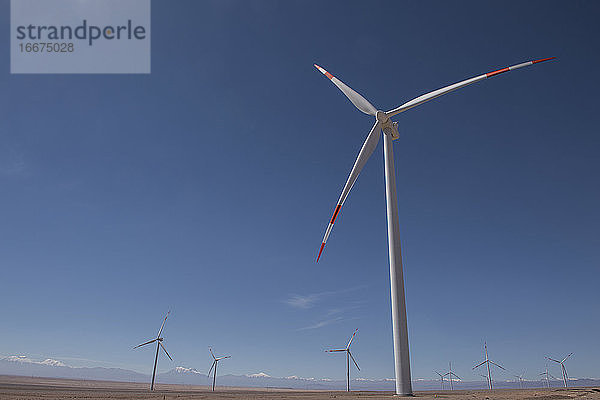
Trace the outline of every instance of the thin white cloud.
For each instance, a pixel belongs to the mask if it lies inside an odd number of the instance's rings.
[[[300,330],[309,330],[316,329],[335,323],[340,322],[345,319],[344,318],[340,316],[337,317],[320,321],[314,324],[304,327],[297,329]]]
[[[309,295],[291,295],[285,302],[289,305],[295,308],[306,309],[311,308],[324,294],[311,294]]]
[[[284,302],[292,307],[302,309],[306,309],[310,308],[314,306],[321,300],[326,297],[339,295],[345,293],[354,291],[364,289],[365,285],[361,285],[356,287],[344,289],[336,291],[326,291],[322,292],[303,295],[299,294],[294,294],[290,295],[288,299]]]

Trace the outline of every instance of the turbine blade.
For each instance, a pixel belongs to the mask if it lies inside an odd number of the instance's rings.
[[[144,343],[138,345],[134,347],[133,348],[133,349],[144,346],[148,344],[150,344],[156,341],[158,339],[155,339],[148,341]]]
[[[209,350],[214,360],[216,360],[216,358],[213,353],[211,348],[209,348]]]
[[[349,349],[354,338],[358,330],[358,327],[354,332],[348,343],[346,347],[346,349]]]
[[[379,122],[376,122],[367,137],[361,149],[349,176],[339,199],[333,215],[328,225],[318,254],[317,261],[318,262],[331,231],[337,216],[348,195],[364,166],[378,144],[380,136],[380,127]]]
[[[484,364],[484,362],[485,364],[487,360],[484,360],[484,361],[477,365],[472,368],[475,369]]]
[[[230,354],[229,356],[225,356],[217,358],[216,361],[218,361],[224,359],[231,358]]]
[[[346,349],[333,349],[329,350],[325,350],[325,352],[344,352],[348,350]]]
[[[472,84],[493,76],[519,68],[554,59],[556,57],[551,57],[522,63],[487,73],[468,79],[459,82],[436,90],[417,97],[386,113],[390,117],[431,100],[445,94],[468,85]]]
[[[490,360],[489,362],[494,365],[504,370],[505,370],[505,368],[498,364]]]
[[[544,357],[547,358],[549,360],[553,361],[560,364],[562,362],[549,357]]]
[[[363,97],[324,69],[316,64],[314,64],[315,67],[335,84],[354,105],[361,111],[366,114],[375,116],[377,111],[375,107],[368,101]]]
[[[572,355],[574,354],[572,353],[569,354],[569,355],[564,358],[564,359],[560,362],[563,363]]]
[[[170,356],[165,347],[162,343],[163,342],[159,342],[159,344],[163,351],[164,351],[171,361],[173,361],[172,357]]]
[[[452,374],[455,378],[460,379],[461,379],[459,376],[452,372],[451,371],[451,376]]]
[[[161,334],[167,319],[170,313],[170,311],[169,310],[165,317],[160,328],[158,333],[157,338],[159,338]]]
[[[433,371],[441,377],[445,376],[443,375],[437,371]]]
[[[210,376],[211,372],[217,361],[215,360],[214,360],[211,366],[207,375],[208,376]]]
[[[348,353],[350,356],[350,357],[354,363],[357,369],[360,371],[360,369],[356,361],[352,355],[350,351],[348,351]]]

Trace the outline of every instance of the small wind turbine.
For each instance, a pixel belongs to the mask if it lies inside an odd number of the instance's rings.
[[[215,391],[215,385],[216,381],[217,369],[218,361],[222,360],[223,359],[230,358],[231,356],[218,357],[218,358],[214,355],[211,348],[209,348],[210,353],[214,360],[208,373],[209,378],[214,366],[213,382],[212,387],[212,391]]]
[[[546,363],[545,372],[540,373],[540,375],[542,375],[546,377],[542,379],[545,379],[547,384],[547,388],[550,388],[550,377],[554,378],[552,379],[558,379],[556,378],[548,372],[548,367]]]
[[[458,379],[462,379],[454,373],[451,368],[451,362],[449,362],[449,371],[445,374],[443,375],[445,376],[447,375],[450,382],[451,390],[453,390],[453,382],[452,378],[453,376],[457,378]]]
[[[574,353],[571,353],[565,357],[562,361],[559,361],[549,357],[545,357],[549,360],[557,363],[561,365],[561,369],[563,378],[564,386],[566,389],[568,386],[568,377],[566,369],[564,365],[564,362]]]
[[[525,371],[522,371],[524,372],[520,375],[514,375],[514,377],[518,378],[519,383],[520,387],[521,390],[523,387],[522,385],[523,377],[525,373]]]
[[[349,364],[350,358],[351,358],[355,365],[358,370],[360,371],[360,369],[357,363],[353,357],[350,351],[350,347],[353,340],[358,330],[357,328],[354,332],[347,345],[345,349],[339,349],[325,350],[325,352],[346,352],[347,356],[347,390],[349,393],[350,389],[350,362]]]
[[[488,343],[484,342],[485,352],[485,360],[482,362],[476,365],[476,366],[472,368],[475,369],[484,364],[487,364],[487,371],[488,375],[487,376],[489,389],[492,390],[493,388],[492,377],[491,375],[490,364],[492,364],[504,370],[505,370],[505,368],[501,366],[490,360],[489,361],[487,349],[487,344]]]
[[[147,342],[141,344],[134,347],[134,349],[140,347],[150,344],[157,341],[157,348],[156,353],[153,370],[151,386],[151,391],[154,390],[154,386],[156,370],[158,361],[159,349],[162,348],[166,355],[173,361],[171,357],[162,343],[163,339],[161,335],[170,311],[169,311],[165,317],[161,326],[158,333],[156,338]]]
[[[441,386],[441,390],[444,390],[444,378],[445,374],[442,374],[437,371],[434,372],[440,376]]]

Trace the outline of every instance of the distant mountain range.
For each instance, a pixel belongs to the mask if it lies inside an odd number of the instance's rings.
[[[150,375],[140,373],[126,369],[97,367],[93,368],[85,367],[71,367],[60,361],[51,359],[39,360],[34,360],[25,356],[8,356],[0,359],[0,375],[34,376],[39,377],[132,382],[150,382]],[[224,375],[216,377],[219,386],[277,388],[337,390],[345,389],[345,381],[299,377],[295,376],[281,377],[273,377],[262,372],[244,375]],[[190,385],[210,385],[212,381],[208,376],[192,368],[177,367],[167,372],[158,374],[156,382],[163,383]],[[356,390],[394,390],[394,379],[373,379],[357,378],[352,380],[351,387]],[[440,390],[440,381],[425,379],[414,379],[413,384],[414,390]],[[454,381],[454,389],[481,389],[486,387],[486,382],[482,381]],[[600,386],[600,379],[570,379],[570,386]],[[512,381],[495,381],[495,388],[519,388],[518,382]],[[539,381],[524,381],[523,387],[545,387],[545,382]],[[556,380],[551,382],[551,386],[556,387],[562,386],[562,381]],[[449,389],[449,383],[445,381],[445,389]]]

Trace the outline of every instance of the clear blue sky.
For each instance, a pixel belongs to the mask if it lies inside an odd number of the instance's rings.
[[[483,340],[489,341],[490,357],[511,371],[500,379],[526,369],[531,377],[544,369],[544,355],[560,357],[575,351],[567,366],[571,376],[599,377],[599,183],[598,47],[600,3],[591,1],[490,2],[154,1],[152,5],[152,73],[148,75],[9,75],[9,0],[0,1],[0,185],[0,249],[2,324],[0,354],[58,358],[69,364],[117,366],[150,373],[154,350],[130,348],[156,334],[165,311],[173,310],[164,332],[166,345],[176,362],[160,358],[160,372],[180,365],[205,370],[210,366],[208,346],[234,357],[220,365],[221,373],[343,378],[343,357],[322,353],[326,347],[343,345],[356,327],[360,329],[353,348],[364,378],[393,377],[393,367],[382,148],[381,142],[349,196],[318,266],[314,261],[329,217],[372,120],[358,111],[312,65],[319,63],[385,111],[425,92],[479,74],[532,59],[556,56],[556,60],[495,77],[438,99],[398,116],[401,137],[395,144],[413,378],[430,378],[451,360],[461,378],[477,379],[470,368],[482,359]]]

